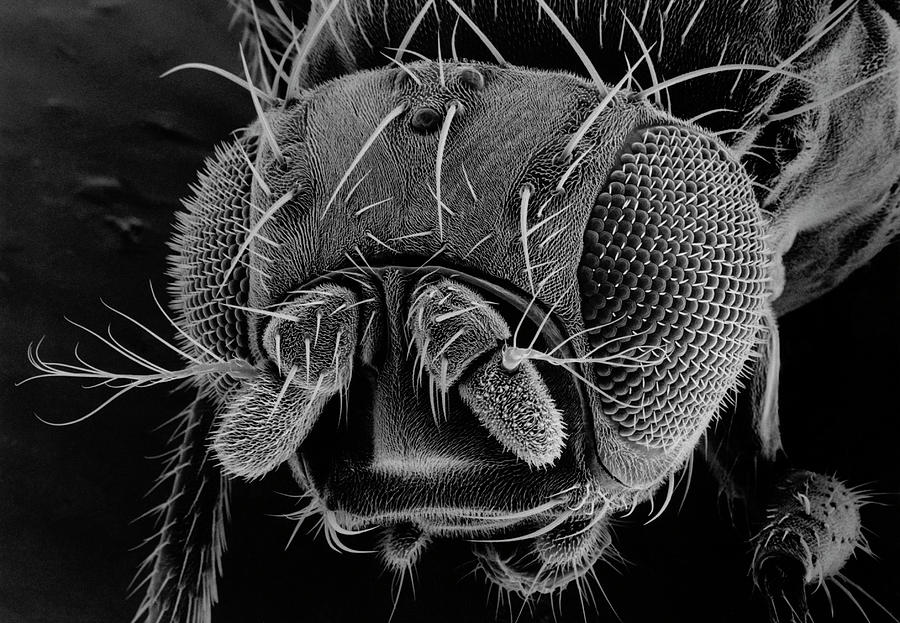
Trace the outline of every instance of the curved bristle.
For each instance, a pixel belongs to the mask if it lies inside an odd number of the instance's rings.
[[[349,385],[357,343],[357,329],[359,322],[359,306],[373,300],[359,301],[354,293],[345,288],[329,284],[325,284],[312,291],[304,293],[279,309],[286,318],[277,318],[268,324],[263,337],[263,347],[283,374],[295,368],[297,372],[293,384],[311,392],[315,388],[323,394],[332,395]]]

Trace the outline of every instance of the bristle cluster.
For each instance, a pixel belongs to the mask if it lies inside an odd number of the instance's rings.
[[[668,447],[712,416],[728,391],[734,387],[759,333],[766,290],[766,253],[759,214],[748,177],[732,159],[710,139],[684,127],[655,127],[644,130],[619,158],[619,167],[610,174],[607,188],[596,200],[584,236],[584,251],[578,272],[585,325],[596,329],[588,335],[596,358],[595,381],[602,393],[603,413],[618,423],[620,435],[650,447]]]
[[[359,300],[353,292],[345,288],[327,283],[312,290],[303,292],[278,308],[280,316],[269,321],[263,336],[263,349],[276,364],[283,375],[287,376],[292,368],[296,369],[292,383],[307,390],[330,394],[337,393],[349,383],[357,344],[357,326],[359,322]]]
[[[517,544],[512,555],[505,555],[493,544],[474,548],[473,552],[478,560],[480,568],[491,582],[507,593],[516,594],[525,600],[541,594],[548,595],[562,590],[574,582],[580,591],[582,583],[601,559],[618,557],[612,546],[612,537],[606,523],[588,515],[571,518],[536,539]]]
[[[226,406],[214,434],[213,446],[224,470],[229,474],[249,478],[262,476],[292,456],[314,426],[327,402],[336,395],[345,392],[350,383],[356,349],[359,300],[352,291],[328,282],[313,289],[299,292],[297,297],[283,304],[264,332],[263,345],[272,362],[262,365],[255,376],[238,384],[226,397]]]
[[[417,350],[420,362],[438,382],[441,390],[445,392],[456,383],[473,362],[490,350],[497,348],[499,342],[508,338],[510,334],[507,324],[479,295],[465,286],[448,279],[443,279],[436,282],[427,281],[417,288],[408,316],[408,325]]]
[[[177,233],[170,244],[174,252],[170,259],[171,293],[180,327],[201,346],[224,360],[251,358],[244,313],[235,308],[246,305],[249,283],[248,262],[243,258],[236,257],[247,234],[247,225],[250,220],[251,173],[246,145],[236,142],[217,148],[215,157],[206,161],[206,168],[193,189],[193,196],[184,203],[187,211],[179,213],[176,225]],[[186,340],[182,347],[199,356],[198,347]]]
[[[385,527],[382,532],[380,542],[380,551],[381,557],[387,568],[393,571],[400,571],[411,567],[416,564],[430,541],[428,535],[419,527],[410,523],[399,522]]]

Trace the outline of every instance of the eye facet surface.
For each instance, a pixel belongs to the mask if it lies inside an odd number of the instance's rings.
[[[192,342],[185,341],[184,347],[190,351],[204,349],[224,359],[249,359],[251,351],[245,314],[237,308],[246,305],[249,288],[249,269],[245,259],[237,254],[246,237],[247,226],[251,218],[251,176],[248,151],[255,153],[250,140],[239,140],[218,149],[215,158],[207,160],[207,168],[201,174],[193,196],[186,203],[187,211],[178,214],[176,234],[169,246],[173,249],[170,291],[176,301],[181,326]]]
[[[690,128],[667,126],[640,130],[620,156],[617,168],[611,172],[605,191],[598,196],[587,225],[584,253],[578,271],[584,317],[596,358],[595,381],[602,393],[598,400],[603,415],[615,421],[620,436],[649,448],[668,449],[703,430],[727,393],[736,387],[737,378],[754,348],[764,308],[768,262],[760,213],[745,173],[722,148]]]

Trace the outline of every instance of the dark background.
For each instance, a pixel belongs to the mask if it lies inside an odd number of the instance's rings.
[[[118,360],[63,319],[63,315],[101,331],[110,321],[118,338],[158,362],[177,366],[173,355],[101,306],[100,297],[168,337],[166,322],[153,305],[148,283],[163,294],[166,244],[173,213],[212,145],[251,119],[252,109],[244,91],[210,74],[190,70],[162,80],[157,75],[181,62],[202,61],[238,71],[237,34],[227,30],[230,12],[223,0],[4,0],[0,10],[0,623],[129,622],[138,600],[126,600],[127,585],[147,550],[133,550],[153,529],[150,521],[133,519],[161,500],[160,491],[145,497],[157,472],[168,431],[155,429],[187,401],[160,389],[133,394],[77,427],[51,428],[33,416],[61,422],[84,414],[102,400],[100,392],[80,392],[77,383],[42,381],[13,387],[30,373],[24,353],[29,342],[46,335],[44,351],[49,358],[70,362],[76,340],[87,358],[114,367]],[[782,416],[786,447],[794,463],[884,493],[863,515],[878,561],[864,557],[849,564],[845,572],[896,613],[900,613],[900,479],[897,394],[900,383],[900,249],[895,244],[830,295],[782,319]],[[603,587],[623,621],[764,622],[764,610],[748,576],[750,546],[740,518],[733,524],[705,467],[698,460],[689,494],[680,514],[676,503],[658,521],[644,527],[645,508],[616,530],[615,539],[629,565],[597,568]],[[386,621],[391,611],[390,580],[373,556],[337,555],[302,531],[285,554],[292,524],[274,515],[294,509],[292,484],[280,473],[252,487],[237,486],[221,602],[215,622]],[[496,597],[477,573],[462,547],[439,542],[418,570],[416,601],[406,586],[393,621],[493,621]],[[835,590],[837,621],[863,621],[848,600]],[[574,591],[563,598],[561,621],[583,619]],[[827,602],[821,592],[812,598],[816,620],[829,619]],[[599,615],[588,613],[588,620],[616,620],[598,593]],[[861,597],[873,623],[890,619]],[[500,609],[499,621],[515,620],[519,605]],[[550,620],[546,607],[520,619]]]

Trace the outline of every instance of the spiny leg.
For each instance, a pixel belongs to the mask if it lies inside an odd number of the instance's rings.
[[[179,429],[180,441],[159,482],[171,481],[171,492],[167,501],[157,508],[161,527],[155,538],[154,548],[137,573],[148,575],[139,585],[150,582],[134,620],[149,623],[180,621],[191,623],[209,623],[213,604],[217,599],[217,577],[221,568],[221,557],[225,547],[224,531],[228,513],[229,483],[217,468],[207,445],[207,433],[215,416],[216,407],[210,397],[202,395],[182,415]]]
[[[769,602],[770,619],[775,623],[803,622],[809,617],[806,592],[832,582],[843,589],[841,570],[858,551],[871,552],[862,532],[860,509],[867,501],[865,494],[851,488],[836,478],[809,471],[791,471],[780,484],[768,510],[767,523],[756,536],[752,570],[755,583],[762,590]]]

